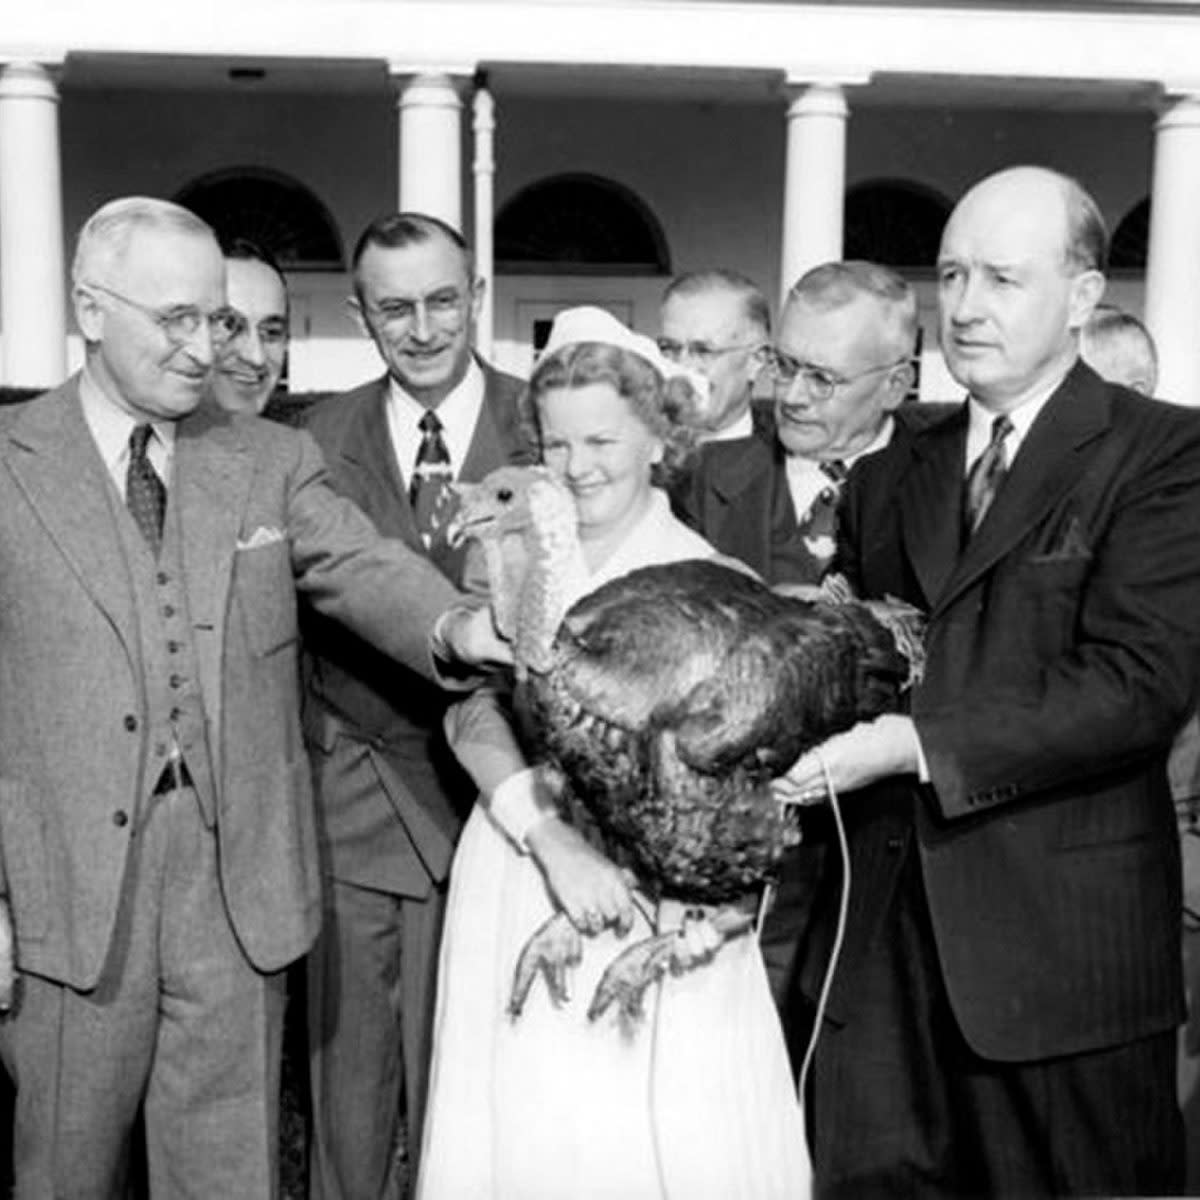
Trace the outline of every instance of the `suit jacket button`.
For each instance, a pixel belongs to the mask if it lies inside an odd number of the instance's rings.
[[[138,723],[136,716],[132,714],[127,714],[124,718],[123,724],[125,729],[130,732],[137,731]]]
[[[112,817],[113,824],[119,828],[125,827],[128,823],[129,819],[127,813],[123,810],[117,810]]]
[[[886,843],[886,848],[888,852],[894,854],[900,852],[904,844],[902,836],[897,835],[888,836]]]

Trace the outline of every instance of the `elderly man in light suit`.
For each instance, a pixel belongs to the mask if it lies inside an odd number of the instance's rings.
[[[441,613],[445,648],[463,652],[488,640],[482,611],[461,618],[455,589],[405,546],[380,540],[367,518],[330,488],[319,452],[306,434],[200,405],[228,319],[222,256],[210,229],[184,210],[160,201],[128,197],[100,208],[80,234],[74,269],[74,304],[88,353],[84,370],[54,392],[0,415],[0,944],[15,938],[17,985],[13,1002],[11,966],[0,960],[0,1054],[17,1087],[14,1150],[17,1193],[22,1199],[122,1195],[130,1130],[144,1105],[151,1195],[261,1197],[273,1195],[283,968],[307,950],[317,931],[320,903],[313,810],[298,704],[297,593],[425,676],[436,674],[432,638]]]

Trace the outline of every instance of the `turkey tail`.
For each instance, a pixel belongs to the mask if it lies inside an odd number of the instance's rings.
[[[925,659],[924,636],[926,623],[924,614],[917,608],[891,595],[886,596],[881,600],[859,600],[845,577],[837,573],[831,573],[822,580],[814,598],[823,603],[834,606],[852,606],[864,608],[890,635],[893,649],[907,665],[906,677],[900,685],[901,692],[908,690],[923,678]],[[864,661],[863,665],[869,673],[878,670],[882,663]],[[884,676],[893,676],[894,668],[885,666]]]
[[[917,608],[891,596],[887,596],[881,601],[867,601],[864,605],[892,636],[897,651],[907,663],[908,673],[901,689],[908,690],[923,678],[925,663],[925,649],[924,644],[925,616]]]

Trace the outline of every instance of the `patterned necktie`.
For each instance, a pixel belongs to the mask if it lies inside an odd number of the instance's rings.
[[[963,521],[964,542],[978,527],[995,498],[1007,472],[1007,454],[1004,444],[1006,438],[1013,430],[1013,425],[1007,416],[1001,415],[993,420],[991,441],[971,467],[967,477],[964,500]]]
[[[166,503],[166,488],[147,456],[147,446],[152,433],[151,425],[143,423],[136,426],[132,431],[129,442],[130,455],[126,478],[126,505],[155,556],[159,554]]]
[[[809,538],[834,538],[836,530],[835,514],[842,487],[848,474],[848,468],[843,460],[836,459],[818,462],[819,470],[831,481],[821,489],[810,508],[805,524],[805,532]]]
[[[433,410],[426,410],[419,422],[422,438],[417,455],[409,492],[417,529],[426,548],[430,546],[439,529],[444,526],[449,516],[449,506],[452,495],[451,487],[452,475],[449,451],[442,435],[442,423]]]

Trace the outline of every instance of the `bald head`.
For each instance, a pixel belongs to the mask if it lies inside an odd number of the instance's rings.
[[[988,408],[1005,413],[1060,381],[1078,356],[1078,333],[1104,292],[1105,227],[1093,200],[1074,180],[1042,167],[1015,167],[990,176],[969,190],[953,211],[943,235],[938,266],[941,347],[951,374]]]

